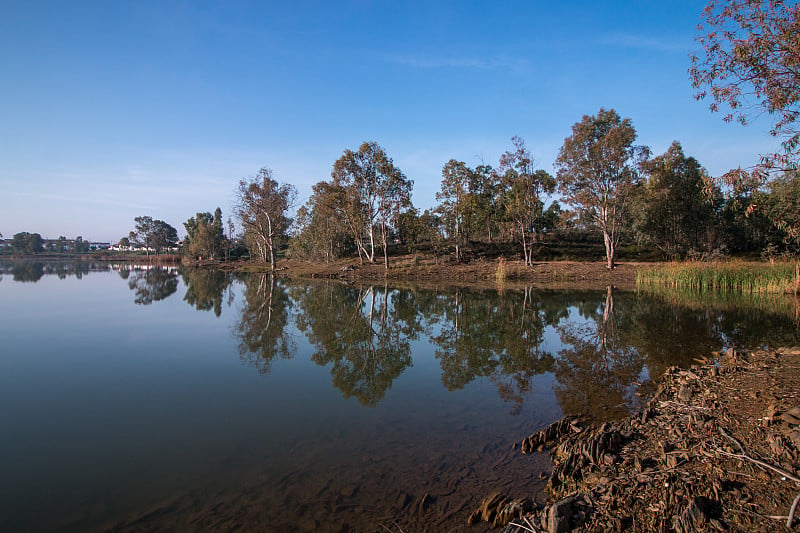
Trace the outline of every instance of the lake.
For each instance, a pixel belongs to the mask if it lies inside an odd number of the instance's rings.
[[[539,499],[550,465],[544,456],[521,456],[511,445],[567,413],[603,420],[622,416],[635,407],[649,380],[672,365],[691,366],[696,358],[729,347],[775,347],[800,343],[796,300],[641,294],[604,288],[596,291],[402,289],[384,285],[353,286],[333,281],[302,283],[268,276],[113,264],[0,262],[0,531],[174,530],[349,531],[464,530],[468,514],[492,491]]]

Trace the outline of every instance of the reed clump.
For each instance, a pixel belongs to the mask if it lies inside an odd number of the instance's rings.
[[[498,286],[504,286],[506,282],[507,278],[507,273],[505,261],[504,257],[500,257],[498,261],[496,272],[496,279]]]
[[[800,263],[788,262],[760,263],[737,261],[708,263],[696,262],[670,263],[652,269],[642,270],[637,273],[637,286],[664,286],[695,291],[712,291],[757,294],[796,294],[800,285]]]

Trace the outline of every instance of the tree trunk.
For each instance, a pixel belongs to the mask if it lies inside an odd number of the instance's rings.
[[[607,265],[607,269],[615,269],[615,252],[616,244],[613,239],[611,235],[605,230],[603,233],[606,253]]]
[[[271,242],[269,245],[269,258],[271,270],[274,271],[276,266],[276,251]]]
[[[382,222],[381,229],[381,237],[383,246],[384,256],[384,262],[385,270],[388,270],[389,266],[388,259],[388,233],[385,222]]]
[[[371,226],[368,232],[370,243],[370,249],[368,257],[368,259],[370,263],[374,263],[375,250],[374,235],[374,230]]]
[[[528,243],[526,237],[526,232],[524,226],[521,229],[521,234],[523,246],[523,250],[524,262],[525,266],[531,266],[531,258],[532,254],[529,250]]]

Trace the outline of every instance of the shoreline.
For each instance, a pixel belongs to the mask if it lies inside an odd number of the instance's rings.
[[[620,262],[614,270],[608,270],[604,261],[587,262],[577,261],[547,261],[535,262],[533,266],[527,266],[520,260],[504,260],[476,259],[468,262],[454,263],[441,258],[437,261],[429,256],[406,255],[393,258],[387,271],[382,263],[362,264],[352,260],[327,263],[312,263],[303,261],[280,259],[274,273],[281,277],[296,279],[332,279],[350,283],[409,283],[415,286],[455,286],[509,289],[531,287],[558,289],[604,288],[610,286],[624,290],[635,290],[638,270],[656,267],[659,263]],[[270,272],[269,266],[256,263],[234,263],[226,264],[205,262],[194,266],[198,268],[216,268],[244,272]],[[498,274],[498,269],[502,269],[502,274]]]
[[[688,369],[671,368],[656,381],[656,392],[637,413],[623,419],[605,423],[587,423],[576,417],[563,418],[514,446],[520,454],[548,453],[555,465],[547,483],[548,504],[538,509],[530,501],[516,500],[494,493],[470,516],[470,523],[487,522],[494,527],[506,526],[505,531],[563,532],[568,531],[790,531],[789,522],[796,526],[800,518],[800,385],[800,347],[747,352],[730,349],[723,355],[716,353]]]

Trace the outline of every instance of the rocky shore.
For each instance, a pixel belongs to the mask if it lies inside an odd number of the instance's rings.
[[[515,446],[522,454],[549,451],[555,465],[547,483],[548,506],[536,506],[530,501],[494,493],[469,517],[469,523],[504,527],[508,532],[627,531],[681,532],[698,531],[800,531],[800,348],[769,350],[743,352],[730,349],[724,354],[715,354],[689,369],[670,368],[658,381],[657,390],[639,412],[623,420],[599,424],[587,423],[578,418],[565,418],[528,437]]]

